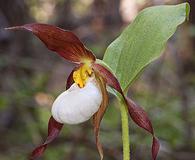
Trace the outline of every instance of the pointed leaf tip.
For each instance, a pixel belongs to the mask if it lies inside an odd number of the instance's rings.
[[[190,10],[190,4],[186,2],[185,5],[186,3],[186,16],[187,22],[189,20]]]
[[[75,63],[82,63],[86,61],[87,60],[92,62],[96,59],[92,52],[87,49],[76,35],[70,31],[67,31],[57,27],[51,25],[45,24],[33,23],[31,24],[26,24],[22,26],[18,26],[6,28],[8,30],[18,30],[23,29],[27,30],[31,32],[35,35],[45,44],[47,48],[57,53],[65,59]]]

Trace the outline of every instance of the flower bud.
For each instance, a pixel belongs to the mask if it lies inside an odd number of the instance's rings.
[[[102,100],[102,94],[98,84],[95,79],[96,78],[89,78],[85,86],[81,88],[75,83],[67,90],[59,95],[55,101],[54,102],[52,108],[52,115],[56,121],[60,123],[75,124],[81,123],[86,121],[92,117],[98,110],[101,104]]]

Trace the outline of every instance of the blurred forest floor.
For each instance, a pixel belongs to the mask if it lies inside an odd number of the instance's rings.
[[[67,76],[73,67],[73,65],[65,61],[55,54],[47,50],[44,45],[30,34],[25,32],[9,32],[2,29],[5,27],[12,26],[35,22],[48,23],[70,30],[76,33],[88,47],[95,53],[98,58],[102,58],[106,48],[120,33],[123,28],[133,20],[140,10],[150,6],[165,4],[177,4],[183,2],[180,0],[113,0],[111,1],[101,0],[0,0],[0,114],[0,160],[24,160],[36,145],[41,143],[47,132],[47,123],[50,116],[50,109],[53,101],[58,94],[65,90],[65,84]],[[161,148],[158,160],[195,160],[195,63],[195,57],[194,53],[195,41],[195,1],[189,0],[191,7],[190,21],[179,27],[174,37],[170,40],[162,57],[149,66],[140,78],[135,81],[129,92],[130,96],[145,108],[152,120],[157,135],[161,142]],[[90,121],[81,125],[71,126],[65,126],[59,137],[48,148],[42,159],[47,160],[83,160],[100,159],[95,145],[92,126]],[[113,97],[109,107],[101,125],[101,140],[103,144],[105,152],[105,160],[122,160],[122,144],[121,139],[120,116],[118,113],[117,103]],[[151,138],[147,133],[136,127],[130,119],[130,128],[132,160],[151,160],[150,153]]]

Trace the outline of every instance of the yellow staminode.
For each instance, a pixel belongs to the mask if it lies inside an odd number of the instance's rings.
[[[74,71],[73,75],[73,79],[76,84],[81,88],[83,88],[85,85],[88,79],[91,75],[92,74],[92,70],[88,64],[83,64],[78,70]]]

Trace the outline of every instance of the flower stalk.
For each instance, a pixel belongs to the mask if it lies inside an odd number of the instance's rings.
[[[130,160],[130,144],[129,129],[128,116],[128,112],[126,106],[124,102],[120,102],[120,111],[121,115],[122,131],[122,135],[123,151],[123,160]]]

